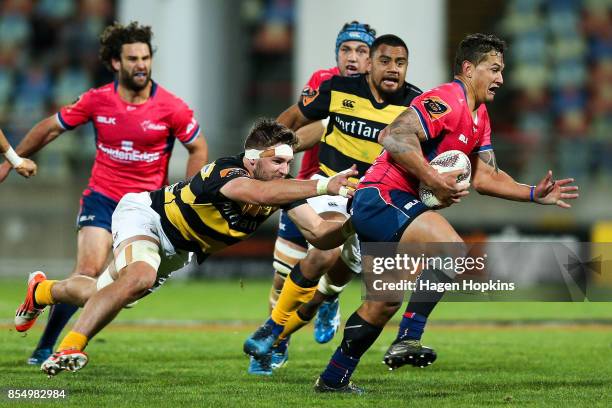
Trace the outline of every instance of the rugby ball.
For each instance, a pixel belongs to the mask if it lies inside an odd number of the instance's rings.
[[[467,155],[459,150],[450,150],[440,154],[430,161],[430,165],[440,173],[444,173],[462,169],[464,172],[457,177],[457,183],[469,183],[471,176],[471,164]],[[419,196],[422,202],[428,207],[433,208],[440,206],[440,203],[429,187],[421,183],[419,187]]]

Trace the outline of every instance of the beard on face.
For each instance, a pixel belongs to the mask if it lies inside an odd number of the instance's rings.
[[[146,75],[145,82],[141,83],[136,82],[135,77],[122,67],[121,68],[119,74],[119,80],[121,85],[130,90],[135,91],[140,91],[148,85],[151,80],[151,71],[149,70]]]
[[[383,88],[382,83],[382,79],[380,82],[375,84],[375,86],[379,94],[382,98],[386,100],[390,99],[395,95],[397,95],[402,89],[402,83],[401,85],[398,81],[398,85],[396,89],[392,91],[387,89]]]

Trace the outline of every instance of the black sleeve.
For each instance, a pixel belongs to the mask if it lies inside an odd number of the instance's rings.
[[[329,109],[331,101],[331,95],[332,83],[334,78],[333,77],[328,80],[323,82],[317,91],[308,86],[303,89],[298,104],[300,110],[305,117],[312,120],[319,120],[327,118],[329,115]]]
[[[205,166],[200,172],[203,182],[203,190],[210,196],[217,196],[220,194],[220,190],[225,184],[234,179],[240,177],[251,177],[247,171],[247,170],[234,163],[221,161],[219,162],[214,162]],[[207,169],[208,166],[215,166],[211,169]]]

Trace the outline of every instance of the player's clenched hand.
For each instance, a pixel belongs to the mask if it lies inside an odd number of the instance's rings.
[[[17,173],[24,177],[28,178],[32,176],[35,176],[37,172],[37,166],[35,162],[29,159],[25,158],[24,157],[22,163],[18,165],[15,169]]]
[[[346,197],[350,197],[354,195],[354,190],[358,185],[348,180],[349,178],[353,178],[357,177],[358,173],[356,169],[356,165],[353,165],[352,167],[341,172],[330,178],[327,187],[328,194],[333,195],[340,195]]]
[[[0,165],[0,183],[4,181],[8,175],[12,167],[8,161],[6,161],[1,164]]]
[[[579,197],[578,191],[579,187],[576,185],[568,185],[574,182],[574,178],[570,178],[559,180],[553,180],[552,172],[550,169],[547,174],[536,186],[534,192],[534,201],[540,204],[551,205],[556,205],[562,208],[569,208],[572,206],[563,200],[571,199],[575,199]]]
[[[457,183],[457,177],[463,174],[464,170],[456,170],[450,172],[440,173],[435,186],[431,186],[432,191],[441,204],[441,205],[436,208],[444,208],[461,201],[461,198],[469,194],[468,189],[470,185],[469,182],[463,182]]]

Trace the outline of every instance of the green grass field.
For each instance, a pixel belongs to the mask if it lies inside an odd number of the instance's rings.
[[[355,382],[366,389],[366,396],[319,395],[312,391],[312,385],[340,340],[341,335],[325,346],[314,343],[311,328],[306,328],[292,339],[289,364],[270,378],[252,377],[245,372],[249,360],[241,353],[243,339],[266,317],[267,282],[212,282],[172,281],[156,293],[143,300],[133,309],[123,311],[117,320],[97,336],[87,348],[91,364],[77,373],[63,373],[51,379],[24,363],[41,333],[42,321],[26,337],[14,331],[10,324],[15,308],[22,299],[25,282],[4,279],[0,284],[0,390],[0,406],[22,406],[6,397],[8,388],[65,389],[69,395],[65,400],[51,404],[73,406],[306,406],[561,406],[612,406],[612,305],[606,303],[442,303],[432,316],[423,342],[437,349],[439,360],[427,369],[404,368],[390,373],[380,361],[395,333],[396,322],[391,323],[362,361],[354,376]],[[359,305],[359,287],[354,283],[340,299],[345,318]],[[44,405],[50,402],[30,402]]]

